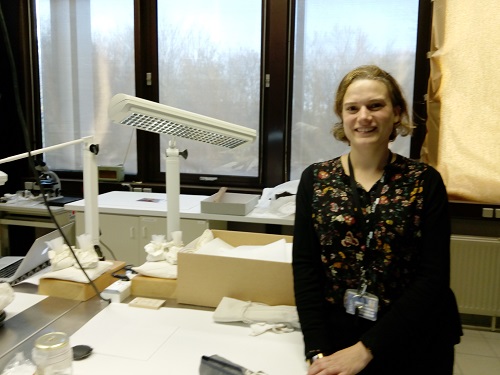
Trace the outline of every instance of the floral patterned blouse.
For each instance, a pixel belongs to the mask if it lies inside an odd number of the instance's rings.
[[[366,269],[367,291],[379,297],[379,305],[381,309],[390,304],[393,299],[398,297],[411,281],[415,273],[415,259],[421,235],[419,226],[423,203],[423,192],[421,176],[428,166],[421,163],[410,163],[401,159],[390,165],[386,170],[383,177],[367,192],[358,184],[357,188],[364,217],[356,215],[352,189],[349,177],[344,172],[340,159],[314,164],[314,173],[316,177],[313,184],[312,215],[313,224],[321,247],[321,258],[328,281],[325,286],[324,295],[330,302],[343,304],[343,300],[346,289],[361,287],[361,268]],[[366,238],[369,231],[373,231],[373,237],[368,248]],[[367,229],[364,218],[373,217]],[[370,213],[376,198],[375,213]]]
[[[393,352],[424,337],[449,343],[457,343],[461,334],[460,320],[455,299],[449,285],[450,222],[446,189],[439,173],[433,167],[396,154],[396,159],[386,166],[383,178],[367,192],[358,183],[357,188],[363,216],[357,215],[349,176],[343,169],[340,158],[313,164],[304,170],[297,190],[293,251],[293,269],[295,296],[306,351],[331,347],[335,334],[329,333],[327,318],[334,314],[346,314],[343,301],[346,289],[361,287],[362,267],[366,270],[367,291],[379,297],[379,312],[377,321],[369,323],[359,339],[377,356]],[[373,230],[373,238],[367,247],[366,236]],[[370,222],[367,229],[362,221],[368,218]],[[370,211],[378,197],[374,212]],[[438,331],[440,338],[434,337]]]

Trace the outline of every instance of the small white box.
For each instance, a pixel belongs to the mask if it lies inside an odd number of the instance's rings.
[[[219,195],[215,194],[201,201],[201,213],[219,214],[232,215],[244,216],[254,209],[260,197],[259,195],[235,193],[225,193],[218,199]]]
[[[119,303],[129,296],[130,296],[131,286],[131,281],[119,280],[109,286],[101,292],[101,297],[105,299],[110,299],[112,302]]]

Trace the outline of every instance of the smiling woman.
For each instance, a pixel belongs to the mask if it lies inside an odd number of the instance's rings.
[[[306,359],[311,364],[308,374],[411,375],[424,373],[446,375],[453,374],[454,346],[460,341],[461,327],[457,305],[450,285],[450,227],[446,189],[438,172],[431,167],[390,151],[389,144],[395,136],[408,130],[403,120],[408,117],[407,106],[399,86],[391,75],[376,66],[360,66],[343,77],[336,94],[335,103],[343,128],[342,139],[350,144],[350,152],[339,157],[311,164],[302,174],[297,192],[293,250],[293,266],[295,299],[304,338]]]
[[[332,131],[335,138],[344,142],[349,142],[345,134],[343,120],[344,111],[348,114],[356,114],[363,103],[357,101],[364,99],[370,110],[374,112],[381,110],[386,110],[389,105],[394,114],[397,118],[393,120],[392,131],[389,139],[391,142],[395,140],[397,135],[407,136],[412,133],[413,126],[410,122],[410,118],[406,101],[403,95],[403,90],[395,79],[379,68],[375,66],[363,66],[352,71],[340,82],[334,104],[334,110],[340,121],[335,124]],[[370,91],[366,91],[358,85],[362,86],[367,85]],[[349,98],[345,98],[349,89]],[[358,80],[364,80],[361,82],[354,82]]]
[[[358,80],[350,84],[345,94],[342,115],[345,135],[352,149],[360,142],[365,151],[370,148],[378,148],[386,143],[395,128],[395,124],[399,122],[399,108],[393,108],[388,92],[387,87],[381,82],[370,80]]]

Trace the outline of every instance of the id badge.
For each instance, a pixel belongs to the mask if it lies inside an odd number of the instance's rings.
[[[361,317],[372,321],[376,321],[377,317],[378,305],[378,297],[372,294],[368,293],[361,293],[355,289],[348,289],[345,294],[344,301],[344,305],[347,313],[354,315],[357,315]]]

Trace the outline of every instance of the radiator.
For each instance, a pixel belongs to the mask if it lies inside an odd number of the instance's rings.
[[[500,316],[500,238],[453,235],[451,238],[451,286],[456,296],[460,313],[468,314],[492,316],[493,317]]]

